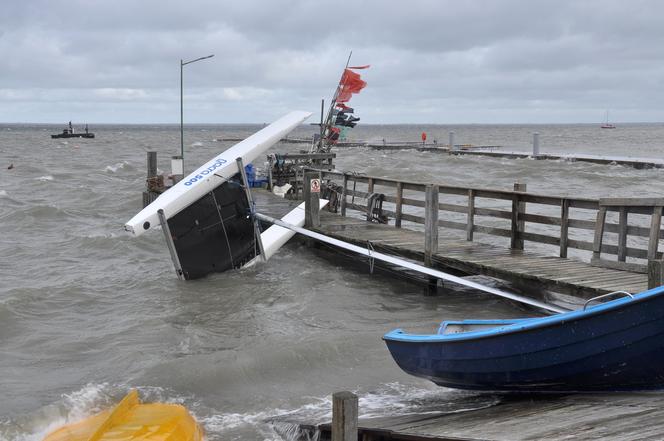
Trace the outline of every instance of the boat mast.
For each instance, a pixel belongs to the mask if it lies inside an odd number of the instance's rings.
[[[343,74],[348,67],[350,60],[352,56],[352,49],[350,52],[345,66],[332,99],[325,119],[322,125],[321,130],[321,134],[318,145],[317,152],[322,152],[327,150],[328,143],[325,147],[323,144],[327,134],[329,136],[329,127],[330,127],[333,115],[333,111],[341,88],[341,79],[343,78]]]

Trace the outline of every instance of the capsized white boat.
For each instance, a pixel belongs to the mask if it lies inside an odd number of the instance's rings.
[[[279,227],[272,227],[260,234],[257,228],[237,159],[241,158],[243,164],[248,164],[310,116],[309,112],[295,111],[283,117],[220,154],[200,167],[162,195],[126,223],[125,230],[134,236],[138,236],[158,225],[162,227],[178,277],[185,279],[195,279],[213,272],[221,272],[255,263],[258,259],[269,258],[294,234],[290,231]],[[296,225],[304,225],[304,208],[300,205],[283,218]],[[328,202],[321,200],[321,208]]]
[[[293,111],[240,142],[212,159],[187,176],[138,213],[124,225],[125,230],[137,237],[153,227],[160,225],[158,211],[163,210],[165,218],[169,219],[202,197],[228,180],[239,172],[236,159],[241,157],[244,164],[248,164],[290,132],[309,117],[312,113],[303,111]]]

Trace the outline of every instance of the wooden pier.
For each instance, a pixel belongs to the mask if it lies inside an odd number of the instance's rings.
[[[307,440],[316,439],[320,440],[405,441],[529,441],[537,440],[558,441],[573,439],[604,439],[616,441],[628,441],[639,439],[664,440],[664,426],[659,424],[660,416],[664,416],[664,397],[660,394],[638,393],[616,394],[532,395],[500,395],[478,394],[476,398],[469,394],[467,398],[456,397],[466,405],[468,410],[448,412],[443,411],[418,414],[392,415],[379,418],[357,418],[357,414],[361,414],[361,408],[350,414],[355,416],[356,420],[341,419],[334,410],[332,423],[314,424],[298,422],[296,415],[289,416],[290,423],[299,427],[299,436],[290,439]],[[350,400],[347,392],[334,394],[334,402],[340,399]],[[338,437],[339,433],[345,436],[350,430],[356,437]],[[489,401],[490,405],[477,405]],[[446,402],[440,401],[443,408]],[[336,439],[332,433],[338,433]]]
[[[340,204],[339,214],[322,212],[319,225],[309,226],[314,230],[341,240],[422,262],[431,267],[471,275],[486,275],[504,280],[535,293],[551,291],[587,298],[619,290],[639,292],[662,284],[662,255],[659,244],[664,235],[661,226],[664,198],[590,199],[528,193],[525,184],[516,184],[512,190],[461,187],[412,182],[332,171],[314,170],[322,179],[338,183]]]

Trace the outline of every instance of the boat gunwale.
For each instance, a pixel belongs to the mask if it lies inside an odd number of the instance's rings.
[[[482,339],[531,331],[537,329],[559,325],[569,321],[581,320],[608,313],[627,305],[642,302],[664,294],[664,285],[635,294],[633,298],[625,297],[600,304],[584,309],[580,309],[548,316],[522,319],[511,319],[519,321],[515,323],[484,330],[480,330],[451,334],[409,334],[398,328],[387,333],[382,337],[385,342],[422,343],[441,343]]]

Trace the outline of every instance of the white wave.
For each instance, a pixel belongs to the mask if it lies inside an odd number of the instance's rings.
[[[53,181],[54,179],[55,178],[51,175],[44,175],[46,176],[41,176],[35,179],[37,180],[45,182],[48,181]]]
[[[192,147],[199,147],[203,146],[203,143],[201,142],[195,142],[190,145]]]
[[[105,167],[105,171],[108,172],[114,173],[121,169],[122,169],[126,168],[124,167],[129,164],[127,161],[123,161],[113,165],[109,165]]]
[[[0,440],[25,441],[41,441],[50,432],[65,424],[75,422],[99,412],[111,404],[108,393],[109,385],[104,383],[102,384],[88,384],[81,389],[70,394],[64,394],[59,402],[42,408],[37,414],[31,415],[28,421],[15,425],[19,428],[12,429],[9,433],[2,430],[2,426],[0,423]]]
[[[8,194],[6,190],[0,190],[0,197],[8,197]]]

